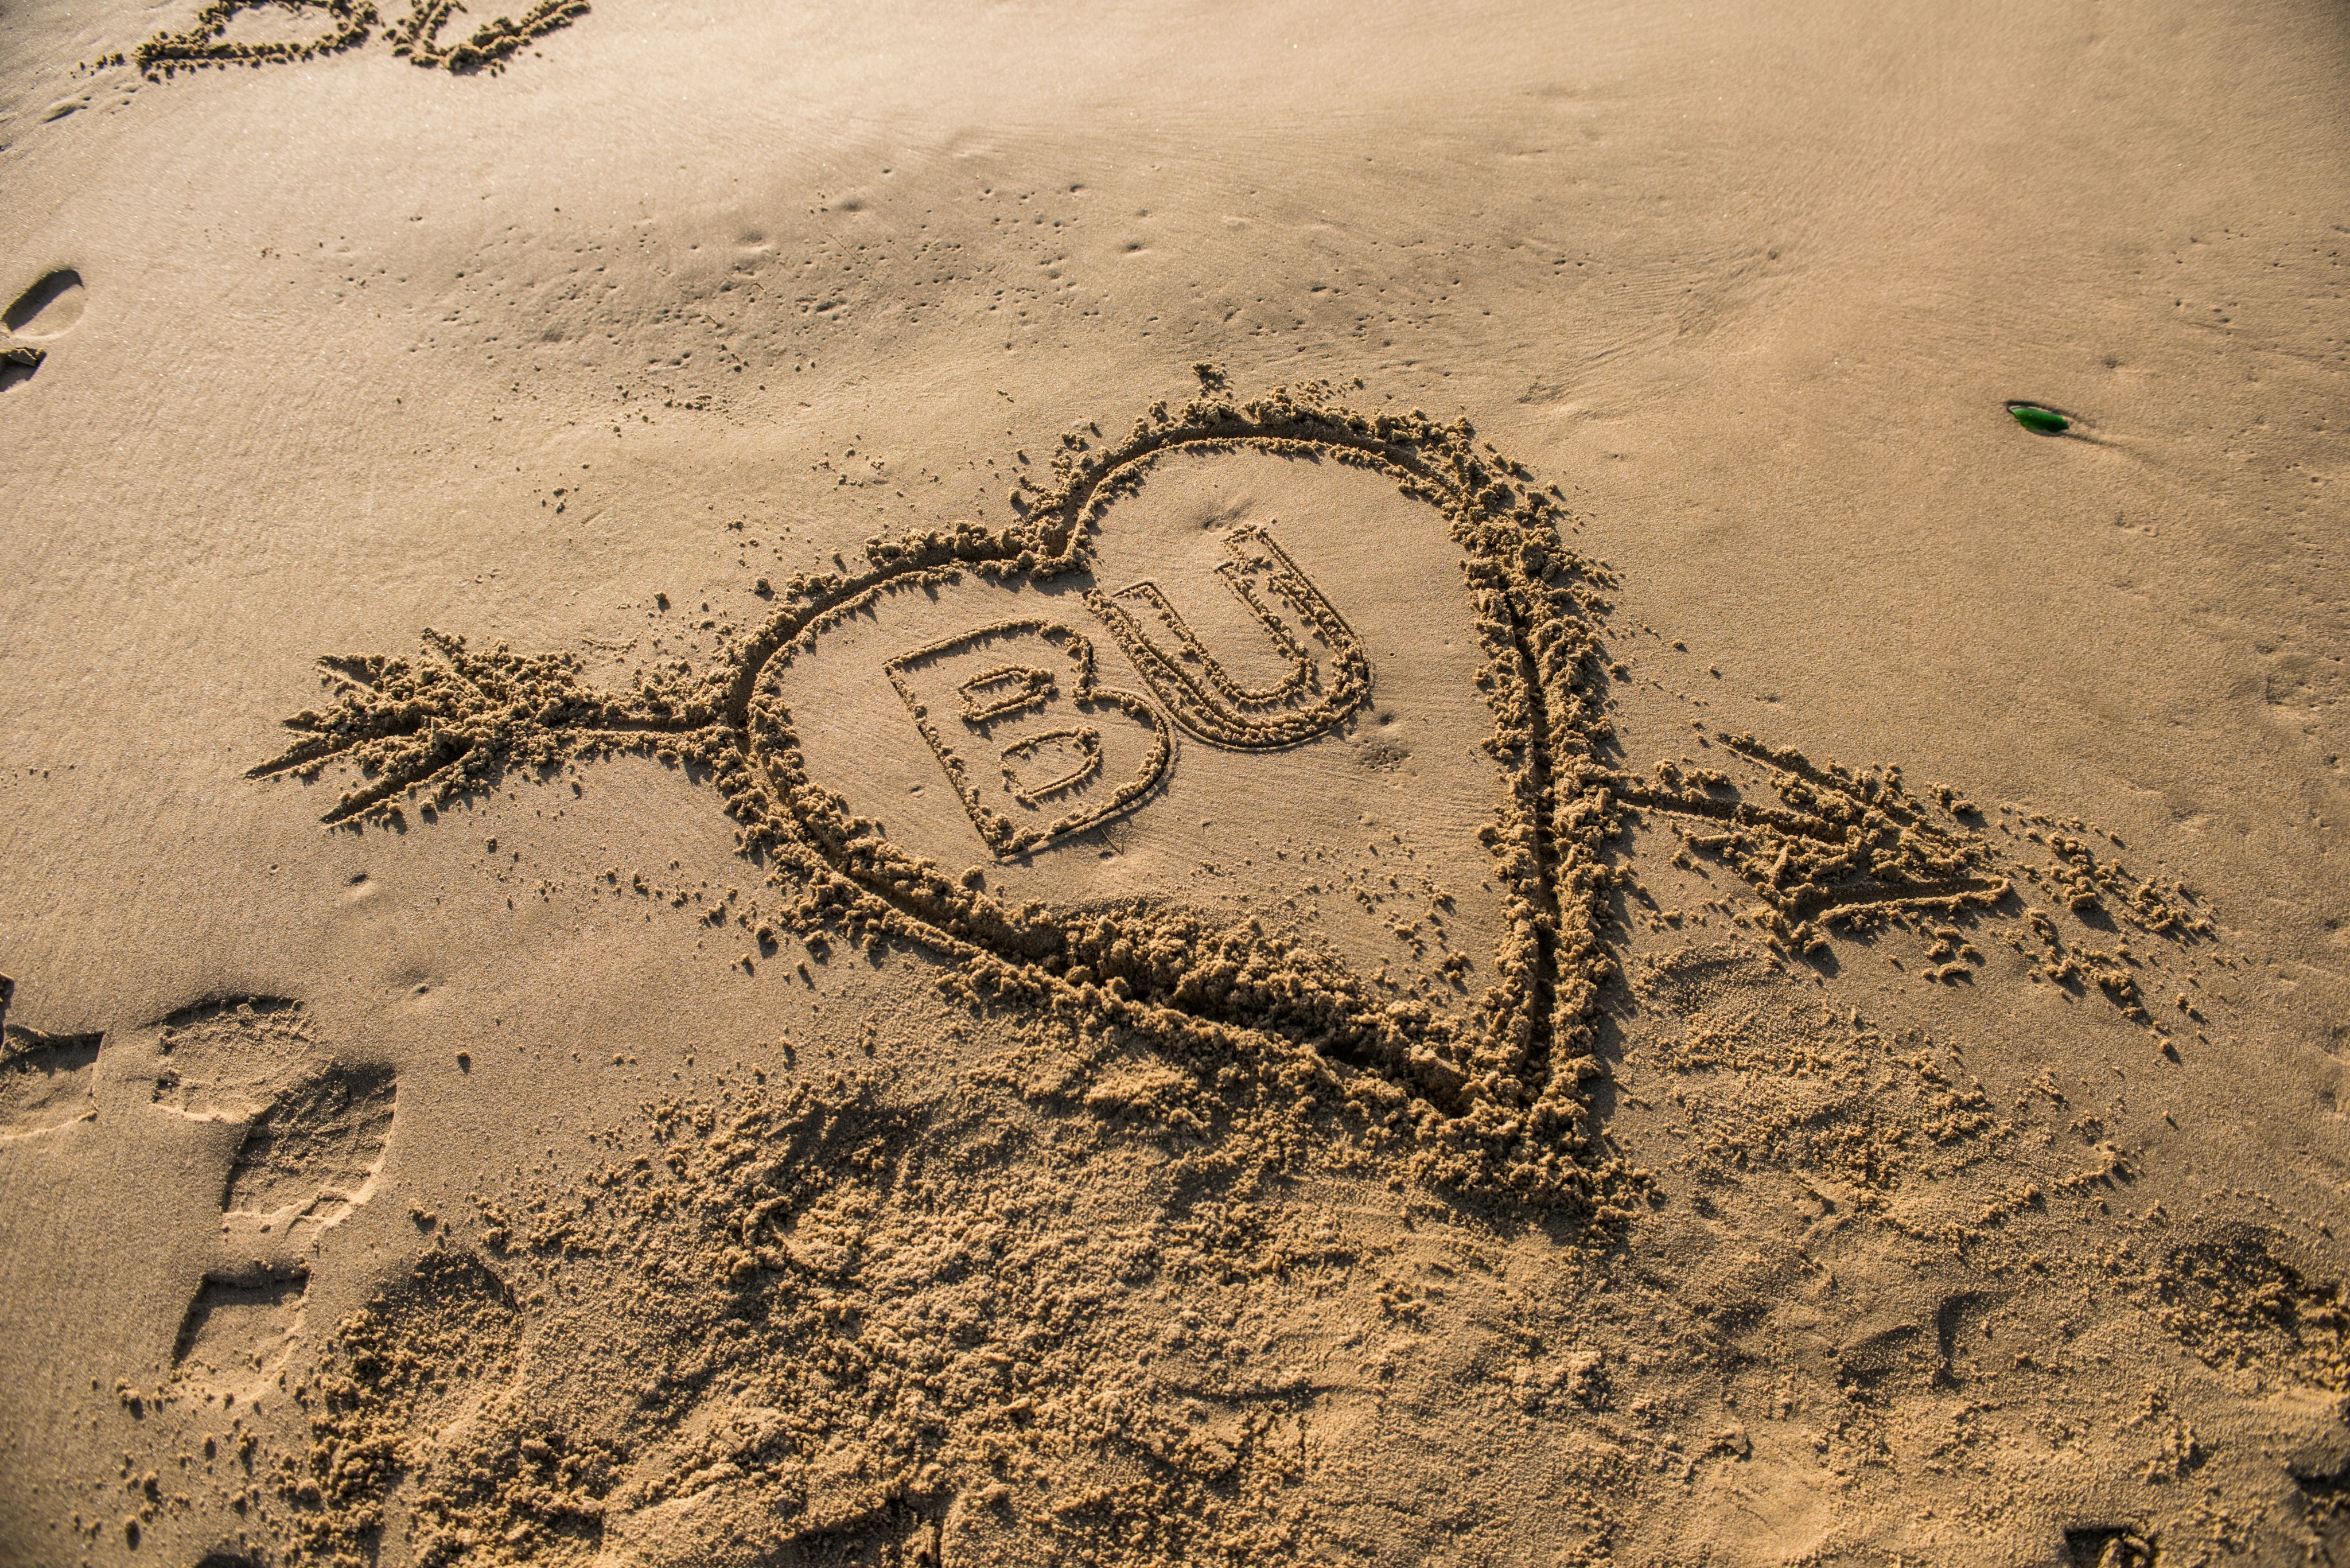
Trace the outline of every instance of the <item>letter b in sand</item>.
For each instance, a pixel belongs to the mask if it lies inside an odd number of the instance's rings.
[[[998,856],[1019,853],[1100,824],[1140,800],[1160,783],[1171,760],[1172,743],[1167,722],[1149,702],[1133,694],[1097,685],[1093,642],[1069,627],[1044,619],[1014,619],[962,634],[889,660],[885,670],[983,838]]]

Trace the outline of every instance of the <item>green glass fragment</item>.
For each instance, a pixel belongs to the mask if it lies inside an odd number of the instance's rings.
[[[2008,410],[2018,422],[2033,432],[2044,435],[2061,434],[2069,429],[2071,421],[2064,416],[2052,410],[2030,403],[2012,402],[2007,405]]]

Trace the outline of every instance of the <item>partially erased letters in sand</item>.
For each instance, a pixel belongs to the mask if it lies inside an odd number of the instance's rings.
[[[393,52],[419,66],[463,74],[500,68],[525,45],[567,26],[589,10],[588,0],[536,0],[517,20],[500,16],[457,39],[442,38],[452,16],[464,8],[453,0],[415,0],[406,16],[389,25],[372,0],[207,0],[184,30],[159,32],[132,50],[129,61],[151,78],[170,77],[179,69],[306,61],[360,47],[380,27]]]

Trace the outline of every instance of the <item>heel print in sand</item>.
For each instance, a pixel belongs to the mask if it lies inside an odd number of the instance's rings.
[[[95,1074],[102,1039],[97,1034],[56,1035],[8,1024],[0,1034],[0,1139],[35,1135],[96,1116]]]
[[[2064,986],[2083,979],[2145,1022],[2126,943],[2109,952],[2024,890],[2105,898],[2112,920],[2176,941],[2205,929],[2175,886],[2127,877],[2063,831],[1989,837],[1959,800],[1910,795],[1893,769],[1854,774],[1731,735],[1715,751],[1759,777],[1670,758],[1644,778],[1621,765],[1615,682],[1628,674],[1604,644],[1611,575],[1570,549],[1553,490],[1458,424],[1351,410],[1315,387],[1238,403],[1219,393],[1152,412],[1106,449],[1065,445],[1053,488],[1011,529],[968,524],[868,545],[867,569],[795,579],[765,626],[719,669],[668,671],[627,694],[591,691],[570,657],[525,655],[428,634],[425,658],[327,660],[331,703],[287,721],[303,738],[252,773],[310,779],[347,760],[363,775],[325,815],[328,822],[381,821],[490,784],[516,765],[629,748],[705,763],[778,881],[803,890],[798,922],[920,945],[958,962],[973,992],[1045,1002],[1092,1026],[1222,1048],[1251,1037],[1391,1085],[1404,1125],[1442,1140],[1448,1179],[1557,1199],[1583,1189],[1603,993],[1620,971],[1628,928],[1618,898],[1645,898],[1630,832],[1645,817],[1677,826],[1676,867],[1693,851],[1731,868],[1762,901],[1753,923],[1788,954],[1814,952],[1842,929],[1893,921],[1932,924],[1939,975],[1979,961],[1960,922],[1997,921]],[[1094,677],[1091,642],[1076,628],[1099,620],[1134,669]],[[1159,754],[1143,737],[1170,722],[1211,743]],[[2055,861],[2025,867],[2014,837],[2045,845]]]
[[[289,1362],[302,1334],[309,1281],[307,1268],[274,1272],[265,1267],[207,1275],[186,1314],[172,1349],[173,1376],[224,1399],[228,1407],[256,1403],[265,1397]]]
[[[0,315],[0,327],[5,327],[5,336],[0,336],[0,392],[28,381],[48,356],[47,340],[66,336],[80,320],[87,292],[78,272],[69,268],[47,273],[24,290]]]
[[[0,1141],[36,1135],[96,1117],[95,1071],[103,1037],[97,1034],[55,1035],[6,1023],[6,1012],[15,997],[15,981],[0,974]]]
[[[1369,699],[1370,668],[1361,642],[1329,602],[1264,529],[1244,524],[1223,537],[1229,558],[1215,568],[1217,577],[1244,607],[1285,665],[1278,679],[1263,687],[1243,686],[1200,638],[1156,582],[1145,579],[1111,593],[1088,595],[1088,602],[1176,722],[1205,742],[1239,749],[1265,749],[1309,741],[1344,722]],[[1315,647],[1305,646],[1271,602],[1285,604]]]

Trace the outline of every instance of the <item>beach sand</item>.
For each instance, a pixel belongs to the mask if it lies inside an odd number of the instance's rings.
[[[1597,1563],[2299,1564],[2350,1552],[2350,575],[2342,560],[2350,341],[2350,27],[2338,5],[785,5],[629,0],[487,13],[22,0],[0,22],[0,494],[10,587],[0,682],[0,1562],[46,1564]]]

